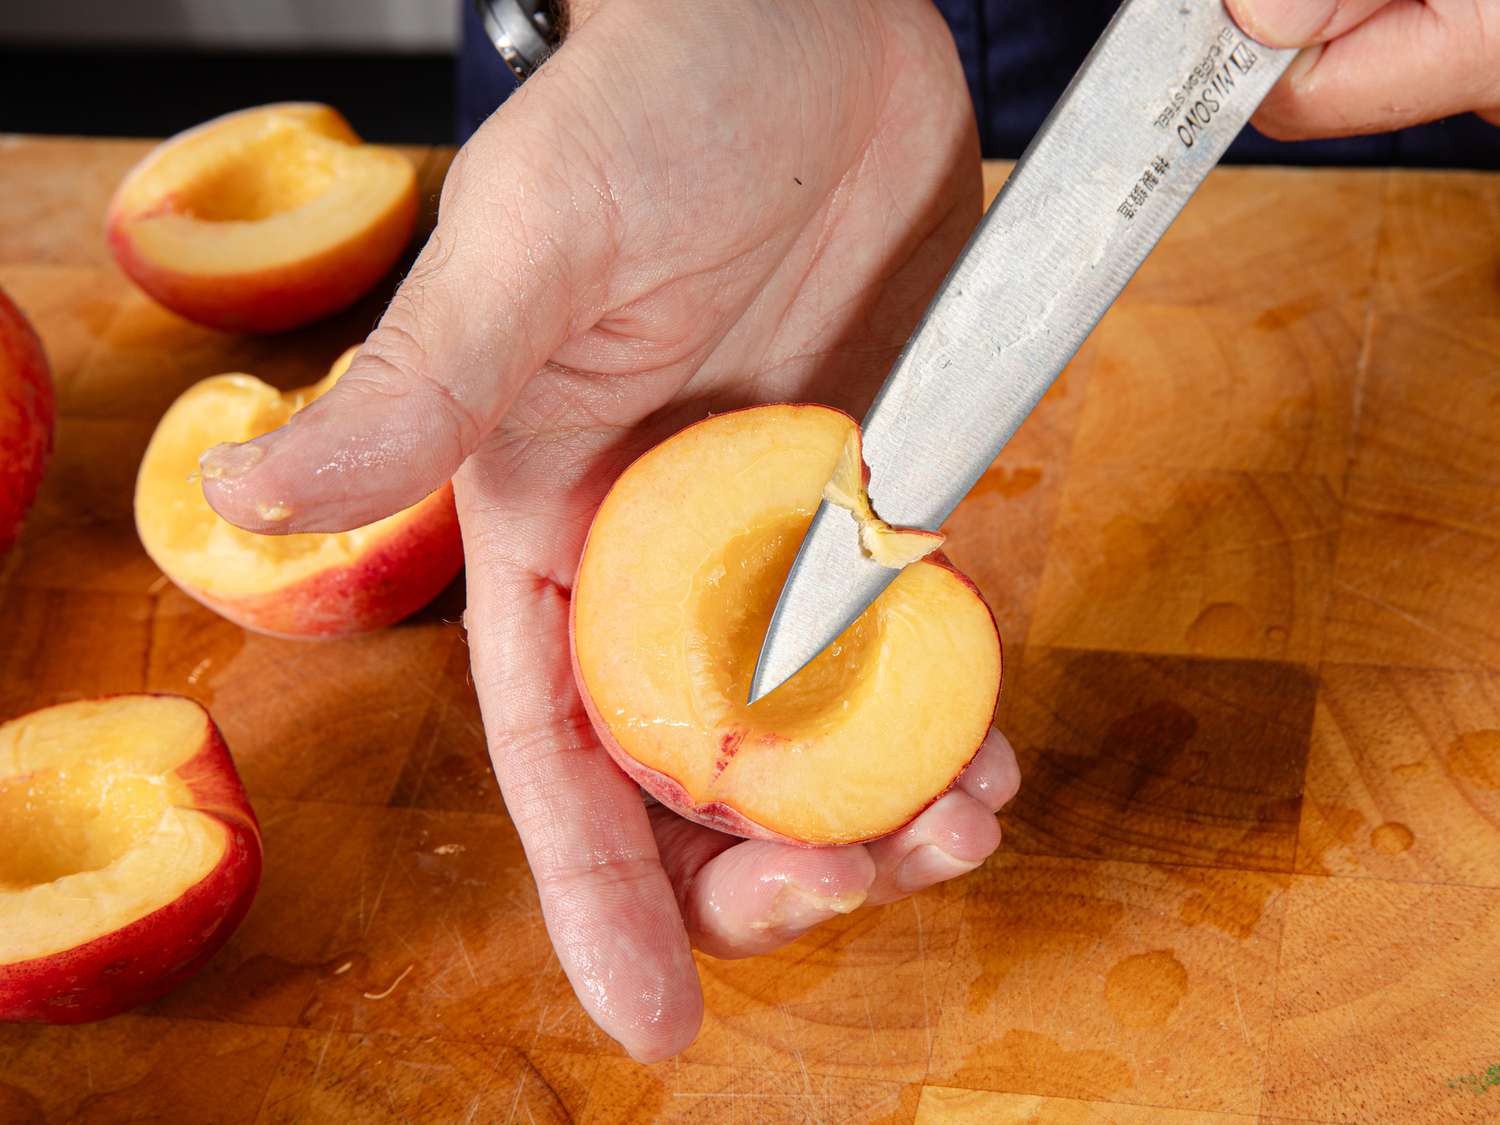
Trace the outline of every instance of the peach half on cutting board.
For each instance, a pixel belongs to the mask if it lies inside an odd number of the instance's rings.
[[[0,289],[0,555],[4,554],[17,539],[23,520],[38,491],[52,445],[55,416],[55,396],[47,360],[39,337],[18,307]]]
[[[365,144],[336,110],[317,103],[280,103],[229,113],[176,135],[152,150],[129,172],[107,208],[106,238],[117,263],[144,291],[171,310],[198,323],[228,331],[275,332],[310,323],[354,303],[390,269],[410,240],[418,213],[416,174],[411,161],[397,152]]]
[[[313,386],[285,394],[248,374],[223,374],[201,381],[179,396],[157,425],[138,471],[134,504],[137,531],[148,554],[168,578],[191,597],[246,629],[286,637],[331,637],[374,631],[409,616],[436,596],[462,568],[462,545],[451,485],[446,484],[413,506],[369,525],[339,533],[260,535],[233,526],[210,508],[196,479],[200,455],[217,443],[246,441],[281,426],[295,413],[330,389],[351,363],[353,347],[337,360],[326,377]]]
[[[608,492],[590,528],[571,599],[571,636],[575,676],[596,733],[613,758],[642,788],[689,819],[738,835],[808,845],[847,844],[876,838],[903,827],[950,787],[975,755],[993,719],[1001,677],[1001,645],[993,617],[973,584],[933,550],[940,537],[881,525],[867,506],[856,422],[840,411],[816,405],[771,405],[715,416],[680,431],[633,462]],[[869,552],[893,565],[913,560],[863,615],[801,672],[753,705],[746,702],[761,639],[802,538],[823,495],[856,513]]]
[[[223,739],[208,713],[196,702],[177,696],[123,695],[54,705],[0,725],[0,1021],[75,1023],[105,1018],[159,996],[198,969],[228,939],[250,908],[261,875],[262,853],[258,825]]]

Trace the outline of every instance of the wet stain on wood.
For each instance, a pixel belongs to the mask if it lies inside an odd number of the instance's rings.
[[[1027,493],[1036,487],[1042,480],[1042,470],[1036,467],[1022,466],[1011,469],[995,467],[987,471],[974,486],[969,495],[977,497],[994,496],[1007,499]]]
[[[1486,789],[1500,789],[1500,730],[1482,729],[1463,733],[1454,740],[1447,757],[1449,771],[1454,776]]]
[[[1004,921],[974,951],[982,969],[969,988],[968,1007],[971,1012],[983,1013],[994,999],[1003,981],[1026,961],[1052,954],[1080,954],[1107,936],[1124,918],[1124,905],[1115,900],[1074,893],[1059,893],[1044,897],[1029,897],[1019,900],[1003,915]]]
[[[1051,1037],[1030,1030],[1011,1029],[997,1040],[978,1045],[946,1084],[997,1089],[1021,1089],[1046,1095],[1089,1098],[1106,1098],[1133,1087],[1136,1080],[1130,1066],[1119,1056],[1106,1051],[1089,1049],[1068,1049]]]
[[[1176,1010],[1187,990],[1188,984],[1187,970],[1172,951],[1163,949],[1133,955],[1123,959],[1110,969],[1105,979],[1105,998],[1112,1015],[1123,1026],[1134,1028],[1152,1027],[1165,1024]]]
[[[1205,607],[1189,625],[1185,632],[1185,642],[1192,652],[1211,654],[1224,651],[1240,651],[1247,648],[1253,643],[1257,630],[1254,618],[1240,605],[1227,602],[1215,602]]]
[[[1367,824],[1366,818],[1356,810],[1324,802],[1308,800],[1305,808],[1303,830],[1299,839],[1298,869],[1304,871],[1319,874],[1330,873],[1323,859],[1330,851],[1350,846]]]
[[[1375,827],[1370,833],[1370,845],[1377,852],[1387,855],[1394,855],[1410,850],[1415,840],[1414,834],[1406,825],[1399,822],[1386,822]]]
[[[1172,881],[1192,890],[1179,907],[1179,918],[1186,926],[1210,926],[1238,940],[1248,939],[1254,934],[1269,904],[1290,887],[1290,874],[1206,868],[1183,868],[1170,873]]]

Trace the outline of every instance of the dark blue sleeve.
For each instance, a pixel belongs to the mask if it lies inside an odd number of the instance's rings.
[[[486,35],[472,0],[459,0],[462,15],[460,47],[455,76],[457,87],[454,100],[456,115],[456,140],[460,144],[466,141],[486,118],[517,88],[517,82]]]
[[[1010,159],[1020,154],[1118,6],[1115,0],[934,0],[951,27],[975,105],[984,156]],[[1247,128],[1231,147],[1227,159],[1232,162],[1307,165],[1456,167],[1500,169],[1500,130],[1469,114],[1377,136],[1281,143]],[[462,142],[505,99],[516,83],[485,36],[471,4],[464,0],[462,48],[457,73],[458,138]]]
[[[954,35],[974,100],[985,156],[1013,158],[1020,154],[1117,8],[1115,0],[936,0]],[[1247,128],[1226,156],[1230,162],[1253,163],[1500,168],[1500,130],[1469,114],[1376,136],[1297,142],[1278,142]]]

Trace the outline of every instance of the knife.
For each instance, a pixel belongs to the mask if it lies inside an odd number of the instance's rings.
[[[1125,0],[1016,165],[901,353],[863,422],[863,449],[873,510],[889,524],[936,531],[976,482],[1068,362],[1297,53],[1264,47],[1241,31],[1218,0]],[[824,500],[808,528],[769,623],[751,685],[751,703],[778,687],[838,637],[900,573],[866,556],[851,512]]]

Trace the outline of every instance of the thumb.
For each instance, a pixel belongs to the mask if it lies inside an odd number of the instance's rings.
[[[458,154],[446,180],[435,230],[378,325],[335,386],[280,428],[243,444],[217,446],[202,457],[204,496],[227,521],[250,530],[271,533],[338,531],[364,525],[408,507],[443,485],[500,419],[524,384],[568,337],[589,325],[590,285],[602,277],[610,243],[605,187],[596,183],[598,162],[570,151],[567,139],[589,135],[586,129],[567,127],[567,120],[587,111],[562,80],[535,84],[496,113]]]

